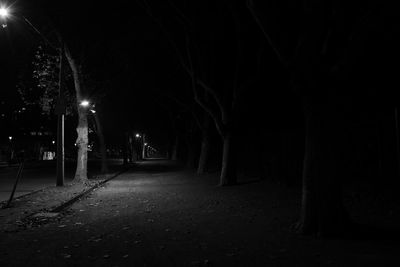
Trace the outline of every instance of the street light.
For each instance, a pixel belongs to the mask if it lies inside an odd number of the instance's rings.
[[[138,132],[135,136],[136,138],[140,138],[141,137],[139,133]]]
[[[6,28],[7,26],[6,22],[5,21],[9,15],[9,11],[7,7],[2,7],[4,6],[0,7],[0,18],[2,21],[2,25],[1,23],[2,28]]]
[[[6,19],[9,15],[9,13],[8,8],[4,7],[0,7],[0,16],[2,19]]]
[[[90,104],[91,103],[87,100],[82,100],[80,104],[79,105],[83,107],[88,107]]]

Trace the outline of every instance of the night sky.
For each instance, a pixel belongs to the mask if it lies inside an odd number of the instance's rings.
[[[176,104],[175,98],[189,106],[194,106],[197,113],[202,110],[193,101],[189,76],[182,67],[176,52],[168,38],[173,38],[179,51],[185,52],[185,26],[178,12],[183,12],[193,23],[190,30],[195,34],[202,74],[220,94],[235,81],[232,76],[235,71],[235,61],[239,62],[239,83],[250,81],[240,97],[238,112],[239,130],[247,136],[261,135],[266,127],[276,133],[293,128],[300,132],[303,124],[301,101],[303,93],[293,88],[289,76],[248,11],[244,1],[235,1],[229,4],[225,1],[213,2],[171,1],[148,1],[156,20],[148,15],[141,1],[101,4],[96,1],[20,1],[8,2],[16,13],[8,22],[8,27],[1,30],[1,76],[2,84],[1,97],[11,106],[19,103],[15,88],[19,71],[31,63],[33,54],[41,39],[20,17],[25,16],[51,41],[55,40],[51,27],[57,28],[74,51],[85,56],[85,68],[96,83],[101,85],[95,92],[87,90],[88,99],[99,90],[104,97],[96,104],[104,122],[106,132],[110,139],[120,138],[121,133],[129,129],[148,132],[160,143],[168,142],[171,138],[171,111],[174,118],[188,115],[182,106]],[[348,5],[343,13],[342,25],[336,25],[332,33],[339,41],[333,44],[336,52],[330,54],[326,64],[345,54],[342,80],[335,81],[347,110],[346,118],[359,123],[361,117],[379,107],[397,104],[397,61],[399,57],[397,36],[399,32],[394,9],[389,6],[381,5],[371,2],[359,2]],[[272,39],[278,43],[282,54],[289,56],[295,51],[296,40],[301,34],[301,14],[297,11],[300,5],[294,1],[272,1],[267,4],[259,4],[259,9],[267,14],[268,30]],[[230,9],[234,9],[240,24],[240,54],[236,55],[234,22]],[[347,43],[342,37],[352,30],[351,26],[358,20],[362,21],[351,42]],[[168,37],[160,26],[159,21],[170,32]],[[361,19],[365,13],[367,17],[364,23]]]

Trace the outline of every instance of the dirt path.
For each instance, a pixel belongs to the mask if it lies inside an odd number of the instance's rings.
[[[0,266],[199,266],[400,266],[400,260],[396,258],[399,247],[383,242],[377,244],[365,241],[321,240],[301,237],[290,232],[289,227],[296,220],[299,198],[298,193],[266,182],[251,183],[225,188],[216,187],[217,179],[215,175],[197,176],[192,173],[179,171],[171,162],[154,161],[139,164],[137,167],[113,180],[73,206],[61,216],[51,222],[18,233],[2,233],[0,241]]]

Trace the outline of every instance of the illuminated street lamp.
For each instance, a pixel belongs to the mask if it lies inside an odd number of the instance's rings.
[[[5,21],[9,15],[9,13],[8,8],[1,6],[0,9],[0,20],[2,20],[1,26],[4,28],[8,27],[7,26],[7,23],[6,25]]]
[[[11,136],[10,136],[8,137],[11,142],[13,137]]]
[[[136,138],[140,138],[141,137],[139,133],[138,132],[135,136]]]
[[[2,19],[6,19],[9,15],[9,13],[8,8],[4,7],[0,7],[0,16]]]
[[[88,107],[90,104],[91,103],[87,100],[82,100],[80,104],[79,105],[83,107]]]

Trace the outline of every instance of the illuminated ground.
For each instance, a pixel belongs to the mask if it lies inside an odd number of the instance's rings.
[[[189,172],[180,171],[174,164],[164,161],[150,161],[141,163],[130,171],[109,182],[105,187],[97,190],[85,199],[76,203],[59,218],[49,223],[18,232],[0,234],[0,266],[154,266],[399,266],[400,260],[395,254],[398,248],[389,242],[323,240],[301,237],[290,232],[290,225],[296,220],[299,200],[298,190],[291,190],[265,182],[249,183],[237,186],[223,188],[217,187],[217,175],[197,176]]]

